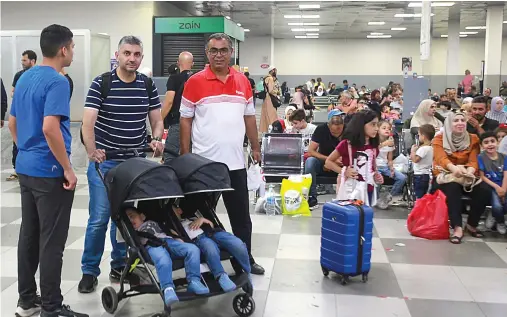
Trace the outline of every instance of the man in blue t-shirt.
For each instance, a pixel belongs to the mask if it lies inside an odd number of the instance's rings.
[[[9,128],[19,151],[16,162],[16,171],[18,175],[21,191],[22,222],[18,244],[18,284],[19,298],[16,316],[30,316],[36,314],[42,308],[41,317],[82,317],[89,316],[74,312],[67,306],[62,304],[63,297],[60,290],[63,253],[68,234],[71,211],[77,179],[70,162],[71,144],[70,122],[69,85],[67,79],[59,74],[62,68],[71,65],[74,49],[73,34],[67,27],[52,24],[43,30],[40,37],[40,44],[43,57],[42,65],[33,67],[21,76],[16,86],[16,92],[13,98],[9,120]],[[42,293],[42,300],[38,298],[35,276],[38,267],[40,267],[40,286]]]
[[[116,56],[119,66],[110,73],[110,88],[106,96],[102,96],[104,76],[98,76],[93,80],[86,98],[82,129],[83,139],[90,161],[101,163],[100,168],[103,174],[120,163],[125,157],[117,157],[113,159],[106,160],[105,151],[130,148],[144,148],[147,142],[146,119],[148,115],[152,130],[152,141],[149,146],[156,152],[162,153],[163,147],[161,140],[164,128],[160,109],[161,105],[157,89],[151,79],[137,72],[143,58],[142,42],[135,36],[125,36],[120,40]],[[82,259],[82,278],[78,286],[78,291],[82,293],[89,293],[94,291],[97,286],[101,260],[104,250],[105,237],[110,217],[110,209],[106,189],[95,168],[91,162],[87,172],[90,198],[89,209],[89,218],[85,236],[85,244]],[[116,241],[116,225],[111,222],[110,237],[113,249],[111,256],[111,270],[109,276],[110,281],[118,283],[125,265],[125,245]],[[134,286],[136,276],[128,274],[127,281]]]

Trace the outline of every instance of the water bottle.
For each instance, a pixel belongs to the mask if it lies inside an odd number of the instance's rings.
[[[276,194],[274,190],[274,186],[270,184],[269,189],[266,195],[266,215],[271,216],[276,215]]]

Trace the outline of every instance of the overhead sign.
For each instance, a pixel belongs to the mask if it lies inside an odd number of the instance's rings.
[[[159,34],[194,34],[217,33],[224,33],[240,41],[244,41],[244,29],[240,27],[235,23],[221,16],[217,16],[213,17],[154,17],[154,33]]]

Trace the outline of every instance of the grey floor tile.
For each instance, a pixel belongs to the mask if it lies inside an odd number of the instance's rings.
[[[172,310],[171,317],[192,317],[196,316],[217,317],[229,317],[236,316],[232,308],[233,298],[240,292],[232,292],[234,293],[225,294],[205,299],[200,299],[187,302],[178,303],[172,306]],[[162,310],[163,303],[160,296],[150,295],[142,295],[137,298],[133,298],[126,303],[121,310],[116,313],[115,316],[127,317],[142,316],[150,316],[158,310]],[[266,305],[267,291],[255,291],[253,296],[255,303],[255,311],[252,316],[257,317],[262,317]],[[149,296],[149,300],[144,299]]]
[[[449,317],[487,317],[476,303],[472,302],[446,301],[440,300],[418,299],[407,299],[406,303],[411,313],[411,317],[428,317],[433,316],[438,317],[442,316]]]
[[[254,257],[275,258],[277,253],[280,235],[276,234],[258,234],[254,233],[252,236],[252,253]]]
[[[3,291],[9,287],[13,284],[16,283],[17,279],[16,277],[1,277],[0,281],[1,291]]]
[[[481,268],[476,267],[454,266],[452,269],[476,302],[493,303],[500,303],[507,304],[507,269],[494,268],[480,267]]]
[[[292,293],[288,294],[284,292],[270,291],[268,297],[264,317],[289,317],[300,316],[327,317],[336,316],[337,312],[335,302],[335,296],[331,294],[310,293]]]
[[[384,297],[351,295],[336,295],[337,316],[342,317],[394,317],[392,316],[401,317],[412,317],[403,298]]]
[[[1,191],[4,193],[20,193],[20,187],[18,186],[14,187],[12,187],[12,188]]]
[[[347,286],[342,286],[338,276],[331,272],[329,276],[324,278],[319,261],[300,260],[280,259],[276,259],[271,279],[270,290],[286,292],[319,293],[381,296],[398,297],[402,297],[402,293],[397,283],[394,273],[389,264],[377,263],[373,263],[369,276],[369,280],[366,284],[361,282],[361,277],[351,278],[351,282]]]
[[[12,222],[21,218],[21,208],[19,207],[1,207],[0,212],[0,223],[4,224],[8,224]]]
[[[383,246],[387,249],[393,249],[393,252],[386,252],[391,263],[423,264],[432,265],[465,266],[484,267],[506,268],[507,264],[492,250],[484,242],[474,242],[466,241],[459,245],[454,245],[445,240],[433,241],[435,240],[409,239],[397,239],[381,238]],[[403,243],[406,247],[399,247],[394,244]]]
[[[478,303],[479,306],[482,311],[486,317],[505,317],[507,314],[507,304],[500,304],[482,303]]]
[[[88,209],[89,199],[89,195],[75,195],[72,207],[78,209]]]
[[[322,221],[320,218],[302,217],[295,217],[285,216],[283,220],[282,229],[282,234],[291,234],[312,235],[316,235],[320,236],[321,234]]]
[[[378,209],[379,208],[374,208],[374,218],[381,219],[401,219],[406,220],[408,216],[409,212],[409,210],[405,207],[390,206],[388,209],[384,210]]]
[[[10,224],[3,226],[0,231],[1,231],[1,242],[2,246],[17,246],[19,235],[20,225],[16,224]]]

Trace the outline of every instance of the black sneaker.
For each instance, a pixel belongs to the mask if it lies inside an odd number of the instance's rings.
[[[43,310],[40,315],[42,317],[89,317],[89,315],[76,312],[72,311],[68,305],[62,305],[62,307],[58,310],[51,312],[47,312]]]
[[[117,269],[112,268],[110,272],[109,277],[110,282],[115,283],[120,283],[120,279],[123,271],[125,268],[123,267],[121,268],[115,268]],[[123,283],[126,284],[130,284],[131,286],[140,285],[140,277],[133,273],[128,272],[125,278]]]
[[[251,274],[258,275],[264,275],[265,273],[265,269],[263,267],[258,264],[254,262],[252,262],[251,265]]]
[[[81,293],[91,293],[95,291],[96,287],[98,284],[98,280],[95,276],[87,274],[83,274],[81,281],[79,283],[78,288],[78,292]]]
[[[317,208],[318,206],[318,201],[316,197],[312,196],[310,197],[309,198],[308,202],[310,209],[312,209]]]
[[[18,300],[17,307],[15,314],[16,317],[27,317],[32,316],[39,313],[41,309],[41,299],[39,295],[37,295],[35,299],[31,302],[24,302],[20,300]]]

